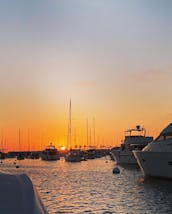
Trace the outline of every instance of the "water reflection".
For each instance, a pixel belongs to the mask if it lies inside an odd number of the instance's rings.
[[[155,178],[146,177],[143,184],[144,190],[145,194],[146,192],[146,197],[144,197],[144,199],[148,206],[155,210],[156,210],[157,213],[172,213],[172,203],[171,205],[172,197],[172,185],[171,180],[167,180]]]
[[[46,162],[39,160],[23,160],[16,163],[20,165],[20,168],[16,169],[14,163],[13,165],[14,160],[4,160],[0,167],[1,171],[12,173],[27,173],[31,178],[36,186],[47,209],[50,214],[59,213],[78,213],[83,214],[85,213],[90,214],[94,213],[98,214],[107,213],[135,214],[156,213],[160,214],[165,213],[172,213],[172,207],[171,203],[172,199],[172,185],[170,180],[164,180],[148,178],[145,179],[142,175],[141,171],[137,168],[131,168],[120,166],[120,174],[113,174],[112,170],[114,167],[114,162],[102,158],[100,159],[90,160],[78,163],[71,163],[65,162],[62,158],[60,161],[52,162]]]

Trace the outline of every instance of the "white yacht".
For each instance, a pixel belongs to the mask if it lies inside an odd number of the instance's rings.
[[[117,164],[137,164],[137,162],[132,152],[134,150],[142,150],[147,144],[153,140],[153,137],[150,137],[146,136],[146,130],[139,125],[138,124],[135,128],[125,131],[125,137],[124,141],[121,145],[120,148],[114,149],[111,150],[111,155],[115,160]]]
[[[165,128],[155,140],[150,143],[141,151],[133,151],[135,158],[136,156],[137,161],[145,176],[149,176],[167,178],[172,178],[172,123]]]
[[[50,145],[46,147],[46,149],[42,151],[40,155],[42,160],[51,161],[56,160],[60,160],[60,154],[58,150],[56,149],[54,145],[53,146],[51,142]]]

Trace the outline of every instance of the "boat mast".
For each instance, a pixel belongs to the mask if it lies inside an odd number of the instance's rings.
[[[67,148],[68,150],[68,146],[71,151],[71,100],[70,98],[69,111],[69,116],[68,127],[68,131],[67,144]]]
[[[3,152],[3,143],[4,139],[3,132],[3,127],[1,130],[1,152]]]
[[[78,147],[76,137],[76,127],[74,130],[74,139],[73,137],[74,143],[74,147],[77,148]]]
[[[41,134],[41,138],[40,147],[41,152],[44,146],[44,132],[42,130]]]
[[[30,129],[28,127],[28,134],[27,132],[28,136],[26,137],[28,137],[27,142],[28,140],[28,150],[30,153]]]
[[[21,149],[20,134],[20,129],[19,127],[18,133],[18,137],[19,149],[19,153]]]
[[[6,148],[7,140],[6,139],[6,135],[4,138],[3,148],[3,152],[5,152]]]
[[[93,146],[96,147],[96,143],[95,140],[96,142],[95,137],[95,118],[93,116]]]
[[[89,138],[90,136],[89,142],[90,140],[89,145],[90,149],[92,146],[92,137],[91,126],[90,128],[90,135]]]
[[[88,127],[88,117],[86,121],[86,125],[87,137],[87,150],[89,146],[89,140]]]

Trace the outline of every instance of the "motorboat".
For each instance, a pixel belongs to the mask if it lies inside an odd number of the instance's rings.
[[[24,160],[25,159],[24,154],[20,153],[18,153],[17,158],[17,160]]]
[[[160,134],[155,140],[150,143],[141,151],[133,151],[134,155],[136,158],[139,165],[145,176],[159,177],[166,178],[172,178],[172,123],[162,130]]]
[[[48,214],[42,203],[38,193],[36,189],[32,183],[29,177],[25,174],[15,175],[0,173],[0,191],[1,189],[0,198],[0,207],[1,213],[6,214],[13,214],[11,213],[18,214]]]
[[[86,150],[86,156],[85,154],[86,159],[95,159],[96,157],[96,149],[90,149]]]
[[[56,148],[51,142],[50,145],[46,147],[46,149],[42,151],[40,155],[42,160],[49,161],[60,160],[60,154],[58,150]]]
[[[121,148],[117,146],[116,146],[112,148],[111,148],[109,153],[111,160],[115,161],[115,157],[113,153],[114,150],[119,150]]]
[[[140,125],[137,125],[135,128],[129,129],[125,131],[125,138],[123,142],[120,146],[119,148],[111,150],[111,154],[112,158],[116,161],[117,164],[137,164],[137,162],[132,152],[134,150],[142,150],[147,144],[153,140],[153,137],[149,136],[146,136],[146,129],[141,127]]]
[[[65,161],[70,162],[81,162],[82,160],[82,154],[80,150],[78,149],[73,149],[75,150],[70,150],[69,152],[65,157]]]
[[[0,152],[0,158],[1,160],[6,158],[6,154],[4,152]]]
[[[40,155],[39,152],[31,152],[30,157],[30,159],[39,159]]]

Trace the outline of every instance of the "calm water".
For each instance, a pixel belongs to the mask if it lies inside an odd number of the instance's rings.
[[[168,180],[148,179],[144,180],[139,169],[128,169],[120,167],[121,173],[116,175],[112,173],[112,170],[115,165],[113,161],[102,158],[100,159],[84,161],[80,163],[66,163],[63,158],[59,161],[53,162],[47,162],[40,160],[26,160],[18,161],[20,168],[16,169],[13,163],[15,159],[10,159],[4,160],[2,164],[0,165],[1,171],[9,173],[27,173],[30,177],[35,185],[49,214],[60,213],[97,214],[119,213],[126,214],[148,214],[157,213],[161,214],[168,213],[172,213],[172,181]]]

